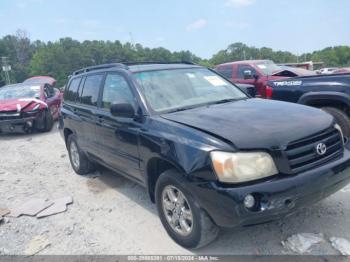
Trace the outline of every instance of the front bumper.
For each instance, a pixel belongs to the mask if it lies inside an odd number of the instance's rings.
[[[32,125],[33,127],[33,123],[37,117],[35,116],[31,116],[33,117],[28,117],[15,119],[3,120],[0,121],[0,131],[5,132],[22,132],[26,126],[27,125],[31,127]]]
[[[244,186],[239,186],[225,187],[215,182],[195,182],[189,183],[190,189],[196,199],[199,203],[208,213],[217,225],[224,227],[245,226],[263,223],[278,219],[291,213],[304,206],[310,205],[334,193],[347,185],[350,181],[350,151],[345,148],[343,157],[339,159],[309,171],[297,175],[289,176],[277,176],[270,180]],[[262,207],[254,211],[246,209],[243,203],[245,198],[249,193],[259,197]]]

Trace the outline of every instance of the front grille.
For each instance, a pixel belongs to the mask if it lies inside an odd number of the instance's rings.
[[[2,120],[6,120],[19,119],[21,117],[20,113],[19,113],[16,111],[11,111],[1,112],[0,110],[0,121]]]
[[[287,147],[285,152],[289,162],[292,173],[299,173],[313,168],[324,164],[334,159],[338,158],[343,155],[344,148],[343,144],[342,137],[338,130],[333,128],[314,136],[303,139],[290,143]],[[327,152],[323,155],[319,155],[316,150],[317,144],[324,143],[327,147]]]

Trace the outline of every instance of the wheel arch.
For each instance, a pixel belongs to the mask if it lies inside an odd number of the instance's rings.
[[[346,94],[335,92],[325,92],[319,93],[311,92],[313,93],[308,93],[304,95],[299,99],[298,103],[301,104],[305,105],[319,108],[326,107],[332,107],[340,109],[340,110],[345,112],[349,117],[350,115],[350,96]]]
[[[154,203],[155,201],[155,186],[160,175],[167,170],[173,169],[178,171],[180,173],[185,174],[185,172],[182,168],[175,164],[171,162],[160,157],[154,157],[150,159],[149,159],[146,166],[147,187],[149,196],[152,202]]]
[[[64,136],[64,138],[66,146],[67,148],[67,143],[69,135],[73,134],[73,131],[72,130],[68,128],[64,128],[63,132]]]

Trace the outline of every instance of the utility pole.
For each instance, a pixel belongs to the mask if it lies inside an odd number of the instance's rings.
[[[11,71],[11,67],[8,63],[8,58],[6,57],[1,57],[2,65],[2,70],[3,70],[5,74],[5,78],[6,84],[10,84],[11,82],[10,78],[9,71]]]

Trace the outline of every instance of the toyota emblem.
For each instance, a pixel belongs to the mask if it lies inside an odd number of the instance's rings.
[[[322,156],[323,155],[327,152],[327,146],[323,143],[319,143],[316,147],[316,151],[318,155]]]

